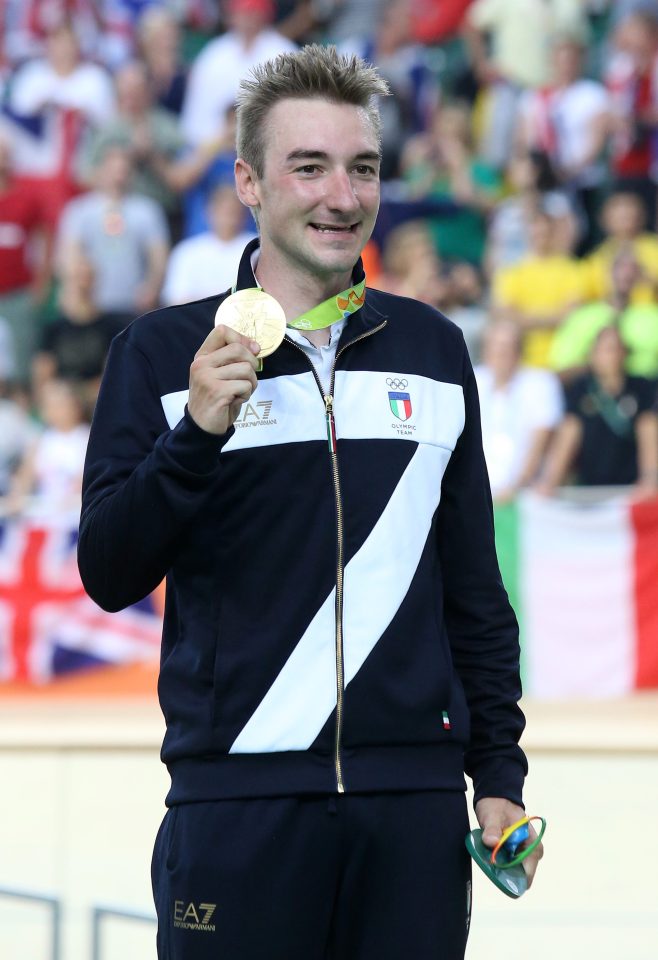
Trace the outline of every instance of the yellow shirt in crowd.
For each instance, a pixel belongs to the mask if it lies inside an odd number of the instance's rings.
[[[622,245],[617,241],[610,239],[601,244],[590,256],[583,261],[583,268],[585,272],[586,298],[593,301],[605,300],[611,292],[610,270],[614,259]],[[658,283],[658,238],[655,234],[645,233],[638,236],[630,245],[637,260],[646,274],[647,280],[634,286],[630,301],[635,304],[656,302],[655,290]]]
[[[542,317],[551,318],[565,313],[585,298],[584,272],[578,260],[562,255],[553,255],[544,257],[531,256],[512,266],[499,270],[494,277],[492,291],[494,305],[514,310],[531,317]],[[526,364],[538,367],[548,367],[550,350],[555,330],[547,328],[528,329],[524,334],[523,349],[523,359]]]

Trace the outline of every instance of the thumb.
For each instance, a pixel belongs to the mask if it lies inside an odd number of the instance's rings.
[[[498,843],[505,827],[502,818],[494,815],[485,819],[482,825],[482,840],[485,846],[492,848]]]

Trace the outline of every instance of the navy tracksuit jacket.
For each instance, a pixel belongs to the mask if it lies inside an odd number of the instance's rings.
[[[464,791],[464,771],[474,779],[475,797],[502,796],[519,803],[527,764],[518,743],[524,722],[520,708],[518,628],[499,575],[494,544],[491,499],[481,443],[477,389],[460,330],[426,304],[368,289],[364,306],[348,320],[338,347],[330,391],[326,397],[305,353],[288,338],[264,363],[258,387],[225,437],[206,434],[186,411],[190,362],[213,326],[215,312],[224,295],[153,312],[135,321],[113,342],[93,422],[85,471],[79,550],[80,571],[89,594],[104,608],[115,611],[142,598],[168,577],[158,696],[168,725],[161,755],[173,780],[167,805],[246,798],[427,791]],[[237,287],[254,286],[250,244],[242,258]]]

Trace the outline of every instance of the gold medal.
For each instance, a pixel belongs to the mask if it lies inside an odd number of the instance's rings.
[[[237,291],[229,296],[219,305],[215,317],[215,326],[222,324],[257,342],[261,346],[257,357],[261,359],[270,355],[279,347],[286,333],[286,318],[283,308],[275,298],[258,288],[245,288]]]

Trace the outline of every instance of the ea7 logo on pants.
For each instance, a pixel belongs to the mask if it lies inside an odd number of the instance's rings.
[[[176,900],[174,903],[174,927],[181,929],[185,929],[206,932],[215,932],[215,925],[210,923],[212,917],[216,909],[216,904],[187,902],[182,900]]]

